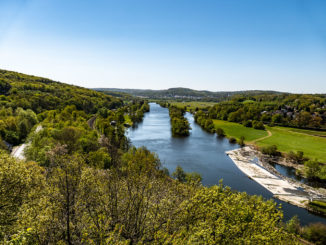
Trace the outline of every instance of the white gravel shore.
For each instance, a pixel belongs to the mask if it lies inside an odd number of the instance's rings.
[[[313,193],[303,190],[300,186],[290,182],[268,171],[259,164],[255,163],[253,160],[255,157],[255,151],[248,147],[242,148],[226,152],[226,153],[233,161],[238,168],[249,177],[264,187],[273,194],[274,197],[297,206],[305,208],[310,199],[314,198],[315,193]]]

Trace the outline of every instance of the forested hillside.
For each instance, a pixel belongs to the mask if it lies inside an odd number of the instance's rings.
[[[262,91],[258,90],[246,91],[227,91],[215,92],[203,90],[204,91],[195,90],[187,88],[171,88],[164,90],[135,89],[130,89],[108,88],[97,88],[94,90],[105,92],[103,93],[111,94],[112,92],[125,93],[129,94],[133,96],[142,97],[149,99],[164,100],[170,100],[172,99],[178,101],[209,101],[218,102],[228,100],[234,95],[249,95],[270,94],[279,94],[279,92],[271,91]]]
[[[69,85],[57,82],[47,79],[4,70],[0,70],[0,137],[9,144],[16,145],[22,142],[35,124],[42,120],[42,112],[53,110],[61,110],[68,106],[74,106],[75,110],[82,111],[87,115],[98,112],[100,108],[111,109],[122,106],[122,100],[98,92],[83,88]]]
[[[0,243],[7,244],[194,244],[294,244],[298,242],[297,236],[291,233],[291,224],[286,225],[282,223],[283,214],[273,201],[266,201],[261,198],[233,191],[220,185],[207,188],[202,186],[197,175],[187,175],[178,169],[175,180],[163,169],[157,156],[144,148],[133,148],[125,135],[127,120],[135,123],[140,122],[144,114],[149,108],[146,101],[134,99],[127,102],[98,92],[45,79],[1,70],[1,116],[0,120],[2,149],[0,153]],[[18,160],[11,157],[9,143],[15,145],[24,141],[26,143],[25,160]]]

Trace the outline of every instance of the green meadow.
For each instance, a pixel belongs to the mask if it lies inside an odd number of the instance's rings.
[[[256,142],[257,146],[261,146],[276,145],[281,152],[298,151],[302,151],[308,157],[312,159],[316,159],[322,162],[326,162],[326,137],[320,137],[307,134],[303,134],[302,132],[296,132],[297,130],[294,131],[292,128],[282,127],[266,127],[272,134],[272,136],[261,140]]]
[[[326,137],[326,131],[322,131],[308,130],[304,129],[292,128],[288,128],[289,131],[293,131],[294,132],[306,134],[314,136]]]
[[[326,163],[326,137],[314,136],[319,135],[323,136],[326,132],[322,132],[310,130],[306,130],[284,127],[270,127],[266,126],[266,130],[257,130],[252,128],[248,128],[240,124],[226,121],[218,120],[213,120],[215,128],[222,128],[224,131],[227,137],[233,137],[238,139],[242,136],[244,136],[247,143],[253,143],[261,147],[273,145],[277,146],[278,150],[284,153],[288,153],[290,151],[303,151],[306,156],[312,159],[316,159],[319,161]],[[268,133],[267,130],[271,132],[272,135],[268,137]]]
[[[187,110],[195,110],[196,108],[200,109],[205,108],[212,106],[216,104],[216,102],[203,102],[199,101],[183,102],[178,102],[173,101],[169,102],[169,103],[176,106],[180,108],[185,108],[183,107],[187,106]]]
[[[215,128],[222,128],[224,131],[227,137],[233,137],[237,139],[240,139],[242,135],[243,136],[245,137],[245,141],[248,142],[259,139],[260,138],[265,137],[268,135],[267,131],[263,130],[259,130],[243,126],[243,125],[236,123],[226,121],[218,120],[213,120]]]

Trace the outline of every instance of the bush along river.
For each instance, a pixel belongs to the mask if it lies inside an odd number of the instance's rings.
[[[186,112],[186,117],[190,123],[191,129],[190,136],[179,138],[172,137],[170,121],[168,109],[160,107],[158,104],[150,103],[150,112],[145,114],[143,122],[137,125],[137,127],[128,129],[127,135],[134,146],[139,147],[144,146],[159,156],[163,167],[166,167],[171,174],[179,164],[186,172],[196,172],[200,173],[203,179],[201,184],[208,186],[219,184],[219,180],[223,179],[223,184],[230,187],[235,190],[245,192],[251,195],[260,195],[267,199],[273,198],[273,194],[254,181],[248,178],[245,174],[241,172],[225,152],[240,148],[235,144],[230,144],[228,140],[218,138],[215,134],[207,133],[198,125],[194,121],[192,114]],[[321,222],[326,223],[326,219],[311,213],[307,210],[276,199],[273,200],[282,205],[285,221],[296,215],[298,216],[302,225],[305,225],[314,222]]]

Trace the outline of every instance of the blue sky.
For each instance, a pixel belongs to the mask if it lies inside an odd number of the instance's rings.
[[[261,89],[305,93],[326,93],[326,1],[322,0],[172,0],[108,0],[104,1],[90,0],[0,0],[0,68],[47,77],[64,82],[87,87],[106,87],[162,89],[181,86],[195,89],[216,91]]]

